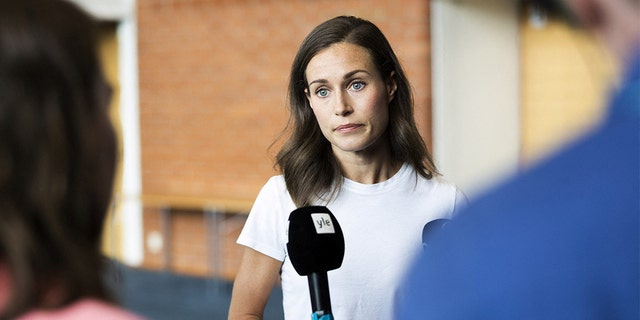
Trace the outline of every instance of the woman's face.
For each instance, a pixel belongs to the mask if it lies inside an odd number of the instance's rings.
[[[389,119],[388,107],[397,87],[392,74],[384,79],[374,64],[367,50],[360,46],[344,42],[339,42],[321,51],[310,60],[305,73],[309,85],[306,94],[322,132],[326,139],[331,143],[334,154],[340,158],[340,154],[368,154],[369,149],[378,150],[374,146],[380,141],[380,137],[385,133]]]

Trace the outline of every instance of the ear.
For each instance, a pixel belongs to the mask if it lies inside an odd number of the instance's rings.
[[[394,99],[397,88],[397,83],[395,77],[395,71],[392,71],[387,81],[387,88],[389,100],[390,101]]]

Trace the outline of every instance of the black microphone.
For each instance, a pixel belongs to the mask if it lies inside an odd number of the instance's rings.
[[[290,259],[294,268],[299,275],[308,277],[309,287],[313,312],[313,319],[332,319],[327,272],[340,267],[343,260],[345,247],[343,233],[337,220],[327,207],[321,206],[310,206],[296,209],[289,216],[288,240],[287,247]]]
[[[436,219],[429,222],[423,227],[422,236],[422,240],[423,248],[427,247],[432,239],[435,233],[444,228],[444,227],[451,219],[439,218],[441,219]]]

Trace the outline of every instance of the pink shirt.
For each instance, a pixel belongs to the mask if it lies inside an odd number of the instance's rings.
[[[142,320],[142,318],[116,306],[94,299],[83,299],[65,308],[56,310],[39,310],[33,311],[19,318],[18,320],[56,320],[60,319],[69,320],[84,320],[88,319],[95,320]]]
[[[9,292],[11,285],[9,273],[5,264],[0,263],[0,310],[3,310],[8,302],[9,296]]]

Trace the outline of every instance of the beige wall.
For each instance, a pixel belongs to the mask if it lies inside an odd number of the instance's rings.
[[[104,73],[113,90],[112,99],[110,109],[111,116],[119,143],[119,152],[118,165],[114,185],[114,195],[119,194],[121,188],[122,174],[122,148],[121,144],[122,138],[122,134],[119,111],[120,85],[118,70],[118,41],[116,31],[116,25],[112,23],[105,23],[100,30],[99,42],[100,50],[100,56],[102,60]],[[103,249],[107,255],[114,257],[120,257],[122,253],[122,249],[121,236],[122,230],[119,217],[119,210],[115,207],[111,207],[110,212],[105,223],[105,228],[103,236]],[[114,200],[114,206],[118,204]]]
[[[594,37],[590,36],[555,19],[547,20],[545,24],[538,26],[532,22],[528,8],[524,8],[523,17],[520,26],[522,84],[521,91],[522,108],[521,115],[522,128],[521,137],[522,162],[526,167],[549,154],[594,125],[602,116],[604,103],[617,69],[607,52]]]

